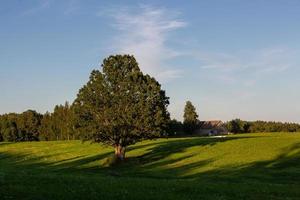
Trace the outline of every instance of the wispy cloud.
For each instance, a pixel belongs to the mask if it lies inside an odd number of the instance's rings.
[[[112,9],[108,15],[114,19],[113,27],[118,30],[118,33],[113,40],[113,49],[114,53],[123,53],[135,55],[143,71],[157,77],[159,80],[164,81],[180,76],[181,71],[170,66],[166,63],[170,59],[176,57],[182,53],[177,50],[173,49],[166,44],[170,39],[170,33],[186,26],[186,22],[178,18],[179,13],[174,13],[162,8],[156,8],[144,5],[139,7],[137,12],[128,8]]]
[[[174,38],[170,34],[187,26],[187,22],[180,18],[180,13],[171,11],[163,8],[159,8],[143,5],[136,9],[132,7],[126,7],[102,10],[97,16],[108,16],[113,20],[112,27],[117,31],[112,40],[112,44],[109,53],[123,53],[135,55],[143,71],[156,77],[161,81],[166,81],[180,76],[184,73],[184,69],[172,66],[170,64],[172,60],[182,55],[185,59],[191,59],[195,60],[201,71],[205,70],[208,76],[212,75],[221,82],[232,84],[238,83],[246,87],[251,87],[255,85],[260,78],[271,73],[281,73],[295,66],[295,54],[292,49],[282,48],[270,48],[248,51],[243,51],[235,53],[219,53],[196,49],[191,51],[186,49],[189,49],[189,43],[185,44],[185,50],[178,48],[171,48],[169,41],[174,42]],[[213,70],[213,74],[208,72]]]
[[[254,86],[259,78],[263,77],[270,74],[279,74],[297,66],[296,61],[295,63],[297,54],[291,49],[283,48],[268,48],[254,51],[240,52],[235,54],[221,53],[211,53],[195,51],[189,55],[196,59],[197,59],[202,70],[214,70],[214,76],[221,81],[228,83],[234,83],[238,82],[243,85],[249,87]]]
[[[270,48],[268,49],[264,49],[234,54],[222,53],[205,53],[196,51],[190,55],[201,61],[201,69],[218,69],[226,71],[238,70],[247,69],[251,69],[257,72],[280,72],[286,70],[294,65],[291,63],[293,59],[290,59],[295,55],[291,49],[277,48]]]
[[[22,12],[22,14],[23,16],[27,15],[31,15],[41,11],[47,8],[49,8],[51,1],[52,0],[41,0],[37,1],[37,4],[30,8]]]

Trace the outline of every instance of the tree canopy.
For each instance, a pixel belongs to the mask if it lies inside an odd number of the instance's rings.
[[[74,103],[74,110],[77,117],[77,126],[81,131],[89,139],[115,147],[115,152],[118,159],[124,159],[126,146],[133,144],[144,139],[149,139],[160,136],[165,129],[169,118],[167,107],[169,103],[168,97],[166,97],[165,91],[161,89],[161,85],[152,77],[143,74],[140,69],[134,57],[129,55],[117,55],[115,56],[110,56],[103,61],[102,67],[102,71],[98,70],[93,70],[90,76],[88,83],[81,88]]]
[[[42,116],[42,115],[33,110],[29,110],[19,114],[13,113],[7,114],[0,116],[0,134],[2,139],[6,141],[34,141],[38,140],[39,136],[39,127],[41,122]]]

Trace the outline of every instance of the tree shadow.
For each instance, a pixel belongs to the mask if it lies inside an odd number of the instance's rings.
[[[256,193],[252,199],[262,199],[262,197],[271,197],[274,199],[281,199],[286,196],[296,199],[300,194],[300,176],[300,142],[286,148],[282,149],[280,154],[272,160],[253,162],[249,164],[234,166],[226,166],[207,171],[197,171],[197,169],[207,166],[219,158],[213,156],[207,159],[199,160],[182,165],[176,165],[176,163],[185,162],[185,160],[191,159],[195,156],[195,152],[187,154],[186,151],[190,148],[199,146],[206,147],[210,147],[220,143],[232,140],[240,140],[253,137],[244,137],[210,138],[182,138],[159,141],[152,143],[143,143],[132,146],[128,149],[129,156],[131,152],[143,150],[141,155],[130,155],[127,161],[118,166],[108,167],[104,167],[100,165],[90,165],[91,163],[100,161],[113,154],[113,151],[106,152],[93,155],[79,155],[56,161],[49,158],[58,154],[38,156],[25,153],[13,153],[6,151],[0,153],[0,185],[2,177],[13,177],[16,172],[21,179],[24,176],[35,177],[51,176],[54,182],[60,180],[61,176],[94,178],[108,177],[108,180],[114,180],[126,182],[138,179],[145,180],[158,185],[161,181],[173,181],[184,185],[176,186],[185,193],[194,193],[198,190],[213,194],[230,197],[235,194],[235,198],[239,199],[251,194]],[[232,190],[236,190],[236,194],[232,192]],[[138,180],[135,184],[141,183]],[[88,187],[94,187],[92,184]],[[199,187],[205,188],[200,190]]]
[[[155,143],[148,144],[144,144],[132,146],[128,148],[128,153],[135,150],[143,149],[145,151],[140,155],[136,155],[128,157],[125,162],[117,166],[111,167],[110,170],[115,170],[122,176],[132,177],[138,174],[143,177],[154,178],[195,178],[201,174],[195,174],[192,176],[187,176],[189,171],[207,165],[218,158],[212,158],[183,165],[185,166],[176,167],[176,163],[183,162],[188,159],[198,154],[197,152],[190,154],[185,153],[189,148],[198,147],[211,147],[217,144],[233,140],[239,140],[252,138],[263,137],[264,136],[244,136],[242,137],[224,137],[220,138],[210,137],[201,137],[179,138],[175,138]],[[170,156],[176,155],[176,158],[170,158]]]
[[[184,139],[178,138],[179,139],[172,140],[156,143],[157,145],[150,144],[150,145],[132,147],[127,150],[131,151],[142,147],[149,147],[151,148],[147,148],[148,152],[144,154],[132,159],[139,159],[140,162],[143,163],[151,162],[163,159],[170,155],[171,154],[182,153],[189,148],[195,147],[206,146],[213,146],[219,143],[225,142],[233,140],[238,140],[252,138],[257,138],[254,136],[250,136],[252,137],[228,137],[220,138],[204,137],[200,137],[182,138]]]
[[[138,144],[128,148],[128,152],[143,149],[147,152],[137,157],[129,157],[126,162],[121,164],[121,166],[107,167],[109,168],[100,165],[96,166],[88,167],[88,164],[93,162],[102,160],[114,154],[112,150],[106,153],[100,153],[92,156],[86,155],[76,156],[62,160],[52,161],[48,158],[54,157],[61,154],[60,153],[50,154],[39,156],[28,153],[15,153],[13,154],[7,151],[0,153],[0,162],[15,168],[21,168],[22,170],[31,169],[44,169],[52,171],[71,171],[73,172],[78,170],[88,172],[97,172],[97,170],[105,173],[105,170],[109,172],[112,171],[119,171],[126,170],[127,167],[134,171],[139,169],[140,166],[148,164],[148,168],[170,164],[170,162],[176,162],[180,160],[156,163],[158,161],[162,160],[171,154],[183,152],[187,148],[195,146],[213,145],[219,142],[223,142],[234,139],[239,139],[237,138],[184,138],[186,139],[179,138],[177,139],[173,139],[162,141],[146,144]],[[64,151],[63,153],[68,153],[68,151]],[[1,145],[6,145],[5,142]],[[185,159],[186,157],[179,159]],[[133,164],[136,167],[132,167]],[[11,144],[13,143],[6,143]]]
[[[16,170],[29,171],[38,173],[49,172],[70,173],[79,172],[92,173],[96,170],[101,168],[101,166],[86,167],[85,165],[87,165],[93,162],[102,160],[108,157],[113,152],[109,152],[90,156],[82,155],[56,161],[46,161],[50,158],[60,154],[53,154],[45,156],[33,156],[28,153],[23,153],[13,154],[6,152],[2,152],[0,155],[0,165],[6,166],[6,168],[12,168]]]
[[[222,180],[229,182],[238,182],[253,181],[258,183],[275,184],[298,184],[300,187],[300,142],[289,147],[282,149],[280,154],[275,158],[271,160],[253,162],[249,164],[242,165],[236,166],[227,166],[220,168],[208,171],[196,173],[192,173],[191,175],[187,175],[182,178],[191,178],[196,180],[205,178],[212,179],[210,178]],[[166,169],[164,173],[168,170],[180,172],[180,174],[185,174],[191,171],[196,167],[201,167],[202,161],[196,162],[183,166],[177,167],[170,169]],[[203,162],[209,162],[213,160]]]
[[[28,170],[35,169],[44,170],[53,172],[74,173],[74,172],[118,176],[129,177],[133,177],[137,174],[149,178],[169,178],[196,179],[206,177],[223,178],[227,179],[231,177],[234,179],[241,177],[245,178],[269,181],[274,181],[274,176],[283,181],[290,180],[300,181],[300,143],[288,148],[283,149],[279,156],[272,160],[255,162],[250,164],[237,166],[227,166],[209,171],[189,173],[193,170],[209,164],[218,159],[217,157],[212,157],[208,159],[191,162],[187,164],[177,166],[176,163],[183,162],[187,159],[192,158],[197,153],[185,154],[185,151],[189,148],[203,146],[211,147],[219,143],[226,142],[232,140],[240,140],[250,138],[254,138],[257,136],[243,137],[207,138],[183,138],[173,139],[146,144],[138,144],[128,148],[128,153],[138,150],[143,149],[144,152],[137,156],[130,156],[126,161],[117,166],[105,167],[99,162],[99,165],[89,165],[90,163],[97,162],[106,158],[113,155],[113,151],[91,155],[82,155],[55,161],[49,161],[49,158],[59,154],[60,153],[40,156],[31,155],[27,153],[23,153],[13,154],[9,152],[0,152],[0,164],[6,165],[16,169]],[[175,154],[179,155],[173,158],[170,156]]]

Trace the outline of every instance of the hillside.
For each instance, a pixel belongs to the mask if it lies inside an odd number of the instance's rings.
[[[106,163],[107,157],[111,156],[114,149],[97,144],[83,143],[79,141],[39,142],[9,143],[0,143],[0,189],[1,199],[142,199],[273,199],[300,199],[300,133],[266,133],[262,134],[249,134],[229,136],[225,138],[173,138],[142,142],[128,148],[126,153],[127,159],[125,163],[114,167],[107,167]]]

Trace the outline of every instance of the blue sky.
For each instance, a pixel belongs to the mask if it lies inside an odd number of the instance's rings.
[[[135,55],[143,71],[157,78],[162,84],[170,99],[169,110],[172,116],[180,120],[182,119],[184,105],[186,100],[191,100],[196,107],[201,120],[241,118],[247,120],[268,120],[300,122],[300,53],[300,1],[293,0],[269,1],[216,0],[202,1],[131,1],[30,0],[26,1],[16,0],[0,1],[0,113],[19,112],[29,109],[34,109],[40,112],[52,111],[54,105],[74,100],[79,88],[87,82],[91,70],[99,68],[103,59],[111,54],[127,53]]]

